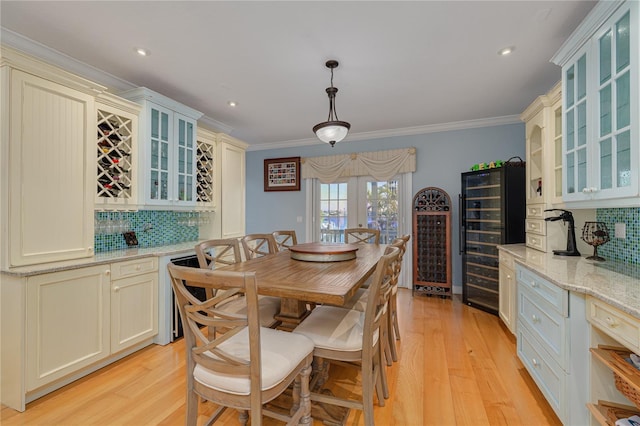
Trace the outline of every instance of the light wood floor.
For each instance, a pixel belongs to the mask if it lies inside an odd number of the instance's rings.
[[[402,337],[399,347],[400,360],[387,370],[392,394],[385,407],[375,406],[375,421],[377,426],[396,425],[557,425],[561,424],[517,358],[514,339],[497,317],[463,305],[457,296],[452,299],[418,296],[412,299],[410,290],[399,291],[399,315]],[[151,346],[67,386],[28,405],[23,414],[3,406],[0,418],[1,425],[184,425],[184,346],[180,341],[166,346]],[[352,370],[337,366],[332,368],[331,388],[336,394],[344,396],[353,391],[358,392],[358,379]],[[234,425],[238,423],[236,413],[228,410],[219,424]],[[363,424],[362,412],[352,411],[347,421],[348,425]],[[212,410],[212,403],[201,403],[199,425]],[[266,418],[264,424],[277,424]]]

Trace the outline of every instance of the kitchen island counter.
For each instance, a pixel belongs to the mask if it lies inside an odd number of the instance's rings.
[[[574,257],[559,256],[552,253],[544,253],[527,247],[523,244],[500,245],[498,248],[514,256],[515,262],[520,264],[560,287],[569,291],[591,295],[635,317],[640,319],[640,267],[610,260],[599,262],[586,259],[586,256]]]

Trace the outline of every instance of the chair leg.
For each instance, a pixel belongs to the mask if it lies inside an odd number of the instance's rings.
[[[197,424],[198,408],[198,401],[199,399],[197,394],[193,390],[187,389],[186,414],[186,419],[185,424],[188,426],[194,426]]]
[[[300,381],[300,404],[303,410],[303,415],[299,422],[300,425],[310,425],[312,421],[311,414],[311,407],[310,392],[309,381],[312,368],[311,368],[310,364],[302,370],[300,376],[301,376]]]
[[[391,316],[393,320],[393,328],[396,340],[401,340],[400,333],[398,320],[397,301],[397,294],[393,294],[391,298]]]
[[[391,365],[391,361],[396,362],[398,361],[398,357],[395,339],[397,339],[397,335],[395,331],[395,325],[393,324],[395,315],[391,308],[388,316],[387,329],[388,329],[387,336],[387,345],[389,349],[390,354],[390,358],[391,359],[387,358],[387,365]]]
[[[249,412],[246,410],[241,410],[240,409],[238,418],[241,425],[245,426],[248,424],[249,416]]]
[[[363,360],[362,367],[362,389],[364,421],[365,426],[374,426],[374,421],[373,404],[375,383],[375,370],[372,364],[376,360],[367,361]],[[384,399],[382,399],[383,403],[384,405]]]

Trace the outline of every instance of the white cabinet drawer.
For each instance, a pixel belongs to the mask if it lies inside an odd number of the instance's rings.
[[[115,280],[147,273],[157,271],[158,265],[157,257],[148,257],[146,258],[138,259],[111,264],[111,280]]]
[[[533,248],[545,252],[546,250],[546,236],[541,235],[527,232],[526,235],[526,243],[527,247]]]
[[[555,310],[564,317],[568,317],[568,292],[544,279],[533,272],[517,264],[517,270],[516,275],[519,283],[529,290],[536,297],[548,303],[550,308]]]
[[[558,312],[550,308],[546,302],[537,300],[534,294],[522,284],[519,284],[518,299],[518,320],[520,324],[525,323],[528,329],[540,342],[558,364],[563,367],[566,353],[566,331],[565,318]]]
[[[525,221],[525,232],[529,233],[541,235],[546,235],[546,222],[541,219],[533,219],[527,218]]]
[[[640,320],[631,316],[608,304],[598,299],[588,296],[587,299],[587,318],[590,323],[597,327],[616,340],[623,344],[629,349],[636,353],[640,353]]]
[[[515,270],[514,261],[514,259],[512,255],[504,252],[505,251],[499,250],[499,264],[504,266],[512,270],[512,271]]]
[[[526,218],[529,219],[543,219],[544,217],[544,204],[530,204],[526,206]]]
[[[549,403],[560,419],[564,419],[564,414],[561,409],[564,405],[566,378],[566,374],[556,362],[551,359],[549,355],[541,347],[533,336],[528,332],[527,327],[518,323],[517,344],[517,350],[518,356],[542,392]]]

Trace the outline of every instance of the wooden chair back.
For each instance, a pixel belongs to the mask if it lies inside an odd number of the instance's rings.
[[[272,234],[276,242],[279,251],[288,250],[292,245],[296,245],[297,241],[296,232],[293,230],[280,230],[278,231],[274,231]]]
[[[270,254],[277,253],[278,249],[276,241],[272,234],[249,234],[242,237],[241,241],[244,251],[246,260],[252,259]]]
[[[187,352],[188,386],[198,386],[192,375],[197,364],[216,373],[245,377],[251,382],[251,418],[261,418],[261,361],[257,285],[254,273],[242,273],[183,267],[169,264],[168,268],[179,311],[181,315]],[[242,359],[225,349],[222,343],[248,327],[250,359]],[[231,313],[219,308],[227,299],[235,297],[238,293],[244,293],[246,302],[246,314]],[[216,296],[203,302],[195,298],[184,285],[212,289]],[[224,334],[216,334],[209,336],[205,330],[223,328],[227,330]],[[229,402],[233,398],[229,395]]]
[[[209,269],[214,269],[217,267],[238,263],[242,261],[240,249],[240,242],[236,239],[214,239],[199,243],[195,246],[195,250],[198,260],[200,268]]]
[[[345,243],[360,244],[379,244],[380,240],[380,231],[376,229],[362,228],[346,228],[344,231],[345,239],[344,237]]]

